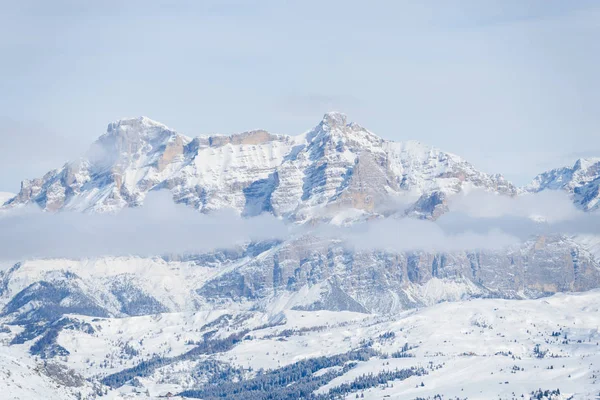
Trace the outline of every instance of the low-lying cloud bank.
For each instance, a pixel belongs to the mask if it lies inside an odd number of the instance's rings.
[[[480,190],[473,190],[468,192],[455,195],[448,200],[448,206],[450,211],[463,214],[476,218],[493,218],[506,217],[536,219],[552,223],[572,219],[584,213],[577,209],[566,193],[562,191],[545,191],[533,194],[524,194],[514,197],[505,196]]]
[[[448,252],[467,250],[496,250],[520,243],[518,238],[495,229],[477,233],[470,231],[465,231],[450,233],[445,230],[438,224],[431,221],[408,218],[387,218],[368,222],[349,227],[323,227],[316,230],[317,234],[324,237],[340,239],[355,250],[382,250],[398,252],[421,250],[425,251]]]
[[[564,193],[528,195],[512,198],[477,192],[455,196],[449,203],[450,211],[435,222],[415,219],[390,217],[345,227],[326,225],[311,227],[289,224],[268,214],[250,218],[242,218],[230,210],[204,215],[186,206],[174,204],[169,192],[150,193],[142,208],[126,209],[115,215],[64,212],[56,214],[45,213],[34,207],[16,210],[0,215],[0,260],[18,260],[32,258],[75,258],[130,255],[149,256],[168,254],[190,254],[206,252],[221,248],[228,248],[251,241],[282,240],[308,233],[326,238],[342,239],[349,246],[358,250],[425,251],[498,250],[521,242],[535,235],[556,233],[577,234],[600,234],[600,218],[598,214],[584,213],[576,209]]]
[[[448,202],[449,212],[441,216],[437,222],[440,227],[446,232],[454,234],[466,231],[480,234],[494,230],[500,231],[523,240],[538,235],[544,235],[561,233],[569,235],[584,234],[600,235],[600,214],[596,212],[584,212],[576,208],[566,192],[558,191],[547,191],[534,194],[524,194],[513,198],[482,191],[474,191],[467,194],[460,194],[453,197]]]
[[[146,256],[166,254],[180,254],[204,252],[219,248],[227,248],[244,242],[286,238],[290,229],[276,218],[266,214],[248,219],[241,218],[231,211],[223,211],[208,215],[199,213],[191,208],[174,203],[169,192],[157,192],[147,196],[144,207],[125,209],[115,215],[66,212],[54,214],[42,212],[36,207],[30,207],[0,216],[0,259],[13,260],[24,258],[48,258],[61,257],[74,258],[110,255],[137,255]]]

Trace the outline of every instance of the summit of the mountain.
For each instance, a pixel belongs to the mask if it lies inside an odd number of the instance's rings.
[[[370,147],[384,141],[381,138],[354,122],[348,122],[348,118],[345,114],[338,112],[327,112],[323,117],[319,124],[312,129],[306,136],[309,143],[321,146],[325,143],[331,143],[342,146],[346,145],[353,146],[361,146]]]
[[[140,151],[146,152],[150,151],[164,143],[166,141],[173,140],[178,137],[185,138],[165,125],[143,116],[135,118],[126,118],[118,120],[109,124],[105,133],[99,137],[95,144],[105,146],[107,151],[111,151],[115,154],[107,154],[114,156],[122,155],[123,153],[130,154],[134,154]],[[183,141],[190,141],[188,137]]]
[[[165,124],[161,123],[150,118],[145,116],[139,116],[137,117],[129,117],[121,118],[108,124],[107,130],[107,134],[116,134],[119,132],[119,128],[126,129],[127,127],[140,128],[153,128],[151,127],[159,128],[165,130],[171,130]]]
[[[583,170],[589,173],[592,168],[594,170],[591,172],[597,174],[600,163],[600,157],[588,157],[584,158],[581,158],[576,161],[573,167],[574,170]]]
[[[324,114],[323,119],[321,123],[325,126],[334,127],[343,127],[347,125],[347,115],[343,113],[336,111],[331,111]]]

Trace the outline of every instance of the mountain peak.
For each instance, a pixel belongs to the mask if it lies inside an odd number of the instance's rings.
[[[347,118],[346,114],[339,112],[331,111],[326,113],[323,117],[322,122],[321,122],[323,126],[327,126],[331,128],[339,127],[343,127],[347,125]]]
[[[329,204],[351,204],[353,208],[372,210],[379,199],[390,193],[427,195],[437,191],[456,192],[469,185],[511,195],[517,190],[503,178],[480,172],[459,157],[415,141],[395,142],[383,139],[359,125],[349,121],[347,116],[340,112],[327,112],[313,129],[297,137],[271,134],[261,129],[228,136],[216,135],[190,139],[147,117],[124,118],[109,124],[107,131],[93,145],[80,164],[71,163],[24,185],[15,204],[34,202],[49,210],[72,209],[104,212],[141,204],[146,193],[155,188],[169,188],[176,200],[207,212],[227,207],[238,210],[243,214],[247,209],[267,211],[301,221],[312,217],[313,207]],[[540,181],[533,190],[541,190],[547,187]]]
[[[323,140],[338,142],[341,140],[351,142],[359,146],[369,146],[373,143],[379,143],[383,140],[358,124],[353,122],[349,122],[346,114],[340,112],[332,111],[324,114],[320,123],[311,131],[307,137],[309,141],[317,141],[319,144]]]
[[[161,123],[151,119],[145,116],[141,116],[137,117],[127,118],[122,118],[109,124],[107,128],[107,133],[115,133],[133,129],[137,130],[141,130],[149,128],[158,128],[164,130],[170,130],[167,126]]]
[[[174,136],[180,136],[173,130],[161,123],[144,116],[132,118],[123,118],[109,124],[107,128],[106,133],[99,137],[96,143],[111,148],[117,148],[117,154],[124,149],[129,152],[135,151],[141,147],[145,143],[153,143],[157,145]]]
[[[585,158],[581,158],[576,161],[573,167],[573,170],[586,170],[593,166],[597,164],[600,164],[600,157],[589,157]]]

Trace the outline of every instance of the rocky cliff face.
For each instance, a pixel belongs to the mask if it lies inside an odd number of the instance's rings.
[[[542,237],[503,251],[480,251],[447,253],[356,251],[348,250],[340,242],[307,237],[277,245],[260,256],[241,263],[235,268],[206,282],[197,292],[209,301],[237,299],[261,299],[284,292],[301,292],[304,287],[325,283],[336,288],[338,293],[350,298],[369,312],[387,313],[413,307],[470,297],[533,298],[564,291],[585,291],[600,285],[600,268],[593,256],[570,239],[563,236]]]
[[[191,140],[172,131],[163,125],[145,118],[118,121],[109,125],[107,131],[94,143],[86,156],[77,161],[65,164],[63,168],[49,172],[42,178],[23,181],[18,195],[6,205],[11,206],[30,203],[36,203],[45,210],[51,211],[67,210],[104,212],[117,210],[124,207],[140,205],[146,192],[171,173],[170,169],[185,162],[184,146]]]
[[[560,292],[589,290],[600,286],[600,267],[591,253],[570,238],[558,235],[538,238],[501,251],[472,251],[439,253],[419,252],[356,251],[347,248],[340,241],[306,236],[283,242],[266,242],[230,250],[198,255],[182,260],[167,260],[159,258],[109,257],[91,260],[35,260],[18,263],[8,270],[0,273],[0,299],[2,303],[2,314],[18,322],[51,321],[65,314],[81,314],[99,317],[145,315],[163,312],[192,311],[224,307],[262,309],[283,301],[284,308],[293,309],[395,313],[405,309],[430,305],[443,301],[454,301],[474,297],[490,297],[515,299],[536,298]]]

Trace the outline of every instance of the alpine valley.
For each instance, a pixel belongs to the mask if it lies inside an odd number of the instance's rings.
[[[289,136],[255,130],[238,134],[188,137],[145,117],[114,121],[83,157],[35,179],[23,180],[19,194],[0,193],[0,224],[6,223],[8,216],[37,207],[46,215],[90,215],[105,219],[143,206],[151,192],[168,193],[173,202],[207,216],[231,210],[243,221],[267,215],[293,230],[289,236],[247,241],[201,251],[83,257],[27,257],[2,262],[0,272],[0,390],[8,399],[134,399],[138,398],[261,399],[600,399],[600,235],[568,232],[529,234],[516,242],[495,246],[445,246],[438,237],[420,238],[432,242],[419,248],[351,245],[336,233],[387,221],[417,221],[435,225],[451,212],[453,200],[476,192],[511,201],[536,198],[544,193],[562,193],[583,218],[595,218],[600,207],[600,158],[579,159],[574,165],[541,173],[527,186],[517,187],[500,175],[484,174],[462,158],[415,141],[395,142],[385,140],[334,111],[303,135]],[[537,215],[525,217],[531,224],[547,224]]]

